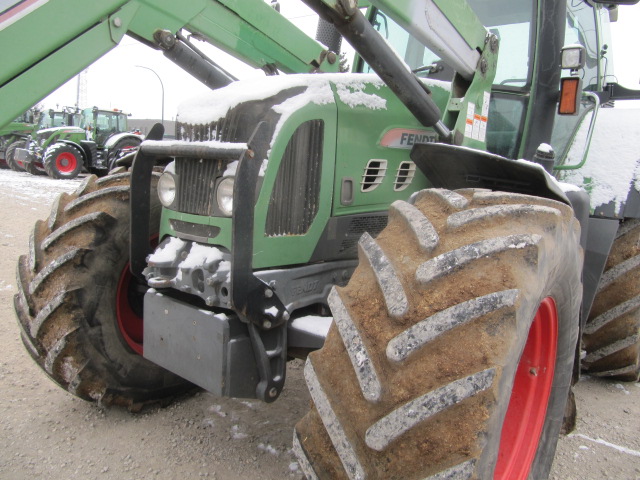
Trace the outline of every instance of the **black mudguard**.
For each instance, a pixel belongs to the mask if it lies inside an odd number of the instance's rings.
[[[529,162],[515,161],[493,154],[469,148],[439,143],[415,144],[411,153],[411,158],[416,164],[435,188],[457,189],[466,188],[483,188],[530,195],[556,200],[568,204],[572,204],[561,189],[541,167]]]

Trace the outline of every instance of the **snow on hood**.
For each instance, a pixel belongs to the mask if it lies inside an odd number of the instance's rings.
[[[586,164],[578,170],[568,170],[561,174],[561,180],[570,184],[582,187],[589,193],[592,209],[614,202],[616,215],[620,213],[621,206],[626,200],[632,184],[640,191],[640,119],[640,109],[601,108],[598,113]],[[588,117],[579,130],[568,154],[566,165],[578,164],[583,152],[583,145],[587,135],[590,117]]]
[[[298,87],[307,87],[305,94],[305,103],[327,104],[335,101],[330,86],[331,82],[344,90],[349,86],[352,93],[361,91],[367,83],[382,86],[383,82],[376,75],[350,74],[297,74],[265,77],[234,82],[223,88],[184,102],[179,106],[178,117],[180,122],[194,124],[205,124],[216,121],[226,115],[228,110],[243,102],[261,100],[275,95],[283,90]],[[376,104],[370,100],[354,103],[363,105]],[[298,107],[302,99],[297,99]],[[289,104],[286,109],[293,107]]]
[[[181,123],[198,124],[208,124],[226,116],[228,110],[242,102],[266,99],[286,89],[298,87],[307,87],[304,93],[287,100],[280,105],[280,113],[301,107],[308,103],[323,104],[335,102],[331,84],[335,85],[339,100],[351,107],[362,106],[372,109],[386,109],[386,100],[380,96],[362,91],[367,86],[381,87],[385,84],[376,74],[357,74],[339,73],[337,74],[301,74],[272,76],[234,82],[225,87],[183,102],[178,108],[178,118]],[[450,90],[450,83],[426,79],[420,79],[428,86]]]

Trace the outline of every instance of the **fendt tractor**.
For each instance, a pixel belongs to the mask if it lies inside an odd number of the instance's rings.
[[[19,149],[33,149],[44,144],[53,134],[61,129],[64,131],[74,126],[79,124],[80,118],[79,113],[75,107],[64,107],[59,112],[51,109],[47,112],[41,112],[37,123],[26,137],[12,143],[7,150],[7,162],[10,168],[15,171],[26,171],[31,174],[35,175],[41,173],[31,162],[27,162],[19,154]]]
[[[26,139],[32,131],[34,127],[34,123],[37,122],[36,117],[37,113],[30,109],[29,109],[6,126],[0,129],[0,168],[6,168],[10,165],[7,161],[7,155],[8,147],[13,143],[22,139]]]
[[[77,177],[81,171],[86,171],[102,177],[115,166],[115,161],[122,155],[139,146],[143,137],[128,130],[127,114],[119,110],[102,110],[95,107],[84,109],[77,113],[75,122],[60,127],[41,130],[22,148],[17,149],[15,154],[16,162],[31,174],[46,174],[55,179],[71,179]]]
[[[308,479],[542,479],[548,476],[561,426],[570,429],[575,413],[571,387],[584,369],[591,374],[635,382],[638,376],[640,198],[631,171],[622,196],[591,195],[601,180],[585,173],[596,159],[587,155],[600,106],[613,100],[640,98],[640,93],[613,83],[609,20],[635,0],[372,0],[370,6],[351,0],[304,0],[321,18],[317,35],[326,46],[307,37],[264,1],[204,0],[106,0],[90,7],[77,0],[50,0],[27,12],[16,5],[0,16],[0,43],[14,53],[3,65],[0,98],[8,118],[38,93],[42,96],[117,44],[125,32],[158,50],[214,89],[210,96],[186,103],[179,111],[178,141],[163,141],[161,124],[153,128],[134,156],[126,154],[106,177],[89,176],[75,193],[59,196],[48,219],[35,225],[27,255],[20,257],[15,308],[24,343],[34,359],[59,386],[86,400],[136,409],[199,386],[218,395],[276,401],[284,387],[287,361],[306,358],[304,374],[314,404],[296,426],[292,446]],[[190,32],[269,74],[263,80],[237,81],[186,39]],[[338,73],[342,37],[357,51],[352,73]],[[63,60],[74,67],[42,84],[40,72]],[[48,42],[22,38],[37,30]],[[66,29],[50,28],[58,17]]]

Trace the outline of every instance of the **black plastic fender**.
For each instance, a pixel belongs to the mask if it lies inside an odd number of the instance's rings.
[[[412,159],[435,188],[455,189],[468,188],[483,188],[530,195],[556,200],[567,204],[571,204],[566,195],[542,167],[530,162],[515,161],[490,153],[470,148],[439,143],[415,144],[410,155]]]

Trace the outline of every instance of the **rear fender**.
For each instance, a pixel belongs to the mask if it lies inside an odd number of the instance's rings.
[[[105,143],[104,147],[108,149],[115,145],[121,140],[131,138],[141,142],[145,139],[141,136],[126,132],[122,133],[116,134],[108,138],[108,139]]]

